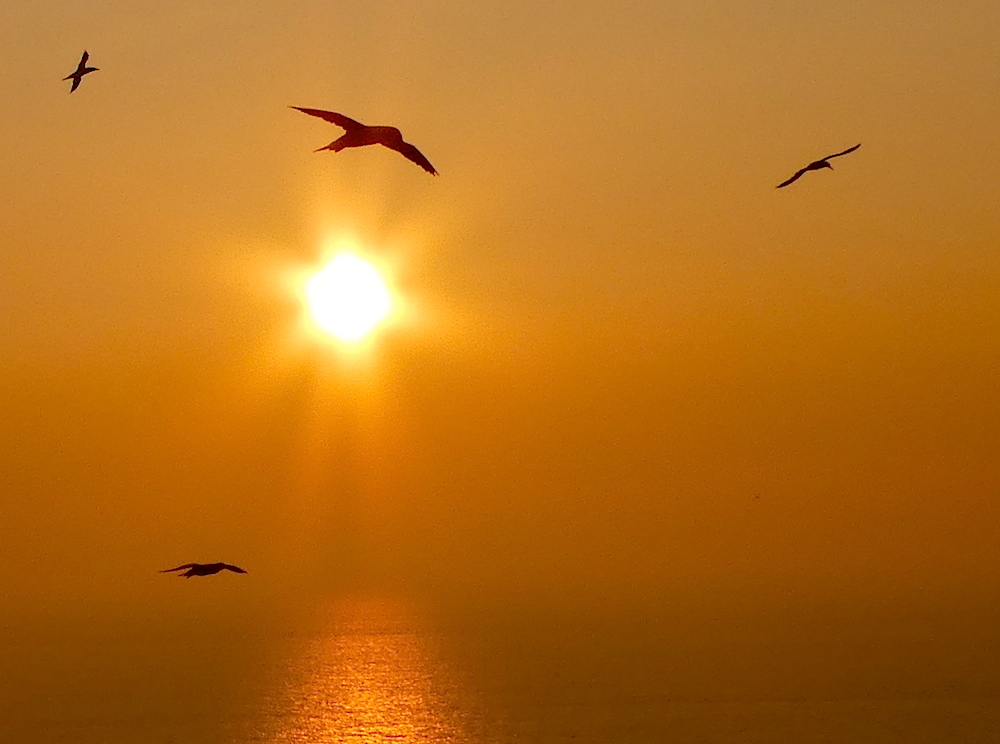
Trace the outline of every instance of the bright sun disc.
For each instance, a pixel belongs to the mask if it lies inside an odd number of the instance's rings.
[[[349,253],[340,253],[306,283],[305,292],[310,310],[318,325],[331,334],[344,341],[357,341],[369,332],[390,313],[392,302],[389,290],[375,267],[369,263]]]

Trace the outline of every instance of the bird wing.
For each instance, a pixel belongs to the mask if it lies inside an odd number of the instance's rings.
[[[223,563],[222,568],[235,572],[240,573],[247,573],[247,571],[237,566]]]
[[[307,114],[318,117],[343,128],[347,130],[361,128],[366,126],[348,117],[338,113],[314,109],[291,106],[289,107]]]
[[[860,143],[848,149],[838,153],[828,156],[823,160],[827,160],[831,158],[842,156],[852,152],[858,149],[862,145]]]
[[[390,145],[385,145],[395,150],[411,161],[418,165],[432,175],[437,175],[438,173],[431,163],[427,159],[414,145],[404,142],[400,146],[394,147]]]
[[[789,185],[795,181],[803,175],[808,169],[808,167],[801,169],[788,179],[777,186],[776,188],[781,188]]]
[[[72,77],[73,82],[72,83],[70,93],[74,92],[79,86],[83,77]]]
[[[194,567],[199,564],[189,563],[188,564],[184,564],[174,568],[162,570],[159,572],[171,572],[190,568]]]
[[[89,58],[89,53],[86,51],[84,51],[81,58],[79,65],[81,68],[85,65]]]

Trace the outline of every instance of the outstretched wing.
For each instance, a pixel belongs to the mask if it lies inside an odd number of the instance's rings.
[[[237,566],[228,564],[222,564],[222,568],[235,572],[244,574],[248,572],[247,571]]]
[[[198,564],[188,563],[174,568],[162,570],[159,572],[170,572],[182,570],[192,568]]]
[[[431,163],[427,159],[414,145],[404,142],[397,147],[388,146],[419,166],[432,175],[438,175],[438,173]]]
[[[78,67],[81,68],[85,65],[89,58],[89,53],[86,51],[84,51],[79,64]]]
[[[792,176],[788,179],[777,186],[776,188],[781,188],[789,185],[795,181],[803,175],[808,170],[808,166],[798,171]]]
[[[852,152],[858,149],[862,145],[860,143],[848,149],[838,153],[828,156],[823,160],[827,160],[831,158],[842,156]]]
[[[70,93],[74,92],[79,86],[83,77],[72,77],[73,82],[72,83]]]
[[[366,126],[342,114],[327,111],[293,106],[289,107],[307,114],[318,117],[343,128],[347,130],[362,128]]]

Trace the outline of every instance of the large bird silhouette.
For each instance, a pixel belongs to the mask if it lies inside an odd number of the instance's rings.
[[[819,170],[825,168],[834,169],[828,161],[833,158],[848,154],[858,149],[862,145],[860,143],[848,149],[813,162],[798,171],[788,179],[777,186],[776,188],[781,188],[789,185],[794,182],[807,172],[814,170]]]
[[[207,564],[189,563],[173,568],[159,571],[164,572],[185,571],[178,575],[187,578],[194,576],[206,576],[216,574],[223,570],[227,570],[238,573],[248,573],[245,570],[237,566],[220,562],[218,563]]]
[[[95,67],[87,67],[86,64],[89,58],[89,53],[84,51],[76,69],[72,74],[62,80],[73,80],[70,92],[75,91],[79,86],[84,75],[88,74],[99,69]]]
[[[427,159],[415,146],[404,141],[398,128],[387,126],[367,126],[339,113],[321,110],[291,106],[293,108],[309,115],[318,117],[345,129],[345,134],[330,144],[315,151],[330,150],[337,152],[346,148],[380,144],[399,153],[433,175],[438,175],[437,171]]]

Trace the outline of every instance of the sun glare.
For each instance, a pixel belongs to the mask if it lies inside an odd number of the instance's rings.
[[[372,264],[350,253],[340,253],[307,282],[305,292],[310,310],[318,325],[326,331],[341,340],[351,342],[360,340],[386,318],[392,308],[392,299],[385,283],[378,271]]]

